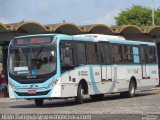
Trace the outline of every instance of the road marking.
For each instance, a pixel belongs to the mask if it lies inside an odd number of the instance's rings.
[[[152,90],[149,92],[160,93],[160,89],[156,89],[158,90]]]

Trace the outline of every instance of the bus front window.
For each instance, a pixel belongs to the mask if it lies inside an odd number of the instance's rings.
[[[23,48],[22,47],[20,48],[11,49],[10,54],[10,62],[9,60],[10,68],[10,73],[14,75],[20,75],[22,76],[29,75],[33,76],[34,74],[35,76],[40,75],[53,73],[56,69],[56,59],[55,48],[53,47],[46,47],[41,46],[41,47]]]

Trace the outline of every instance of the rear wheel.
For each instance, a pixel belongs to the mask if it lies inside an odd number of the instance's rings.
[[[127,93],[129,98],[130,97],[134,97],[135,96],[135,92],[136,86],[134,81],[132,80],[131,79],[129,86],[129,91]]]
[[[123,97],[130,97],[131,98],[135,96],[135,92],[136,86],[134,81],[132,79],[129,84],[129,90],[127,92],[123,92],[119,94]]]
[[[78,104],[82,104],[83,103],[84,89],[83,90],[82,84],[80,84],[77,91],[77,97],[75,99]]]
[[[41,99],[35,99],[35,104],[38,108],[39,107],[43,106],[43,101],[45,100]]]

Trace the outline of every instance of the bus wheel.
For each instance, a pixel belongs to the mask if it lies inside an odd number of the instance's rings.
[[[130,98],[133,97],[134,97],[135,93],[136,86],[134,81],[132,80],[131,79],[129,86],[129,91],[127,93],[129,98],[130,96]]]
[[[136,86],[134,81],[132,79],[129,84],[129,90],[127,92],[123,92],[119,94],[123,97],[127,97],[131,98],[135,96],[135,92]]]
[[[43,101],[45,100],[41,99],[35,99],[35,104],[38,108],[39,107],[43,106]]]
[[[100,100],[104,98],[104,94],[98,94],[96,95],[90,95],[90,98],[94,100]]]
[[[83,90],[82,84],[80,84],[77,91],[77,97],[75,99],[78,104],[82,104],[83,102],[84,88]]]

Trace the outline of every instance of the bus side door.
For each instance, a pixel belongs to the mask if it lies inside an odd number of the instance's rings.
[[[156,47],[154,46],[150,46],[149,53],[150,69],[151,75],[151,79],[153,79],[154,80],[159,78],[158,75],[159,77],[158,67],[158,63],[157,59],[158,61],[157,57],[158,57],[156,53]]]
[[[111,61],[110,52],[109,47],[109,43],[107,42],[99,42],[98,45],[99,52],[99,56],[100,60],[99,61],[101,65],[101,73],[102,75],[101,76],[102,82],[111,81],[112,81],[112,73],[110,61]]]
[[[146,85],[148,84],[148,80],[149,80],[151,76],[150,72],[151,74],[150,70],[149,55],[149,46],[145,45],[141,45],[140,48],[141,63],[142,65],[142,78],[141,85],[145,86]]]

